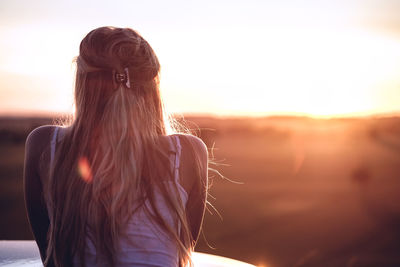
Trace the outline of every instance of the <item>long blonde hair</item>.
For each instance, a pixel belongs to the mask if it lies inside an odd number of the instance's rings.
[[[110,265],[115,265],[118,248],[118,239],[126,222],[135,210],[135,203],[143,203],[146,198],[151,206],[154,221],[162,227],[177,244],[180,265],[184,267],[190,258],[190,253],[193,248],[193,242],[184,208],[181,202],[171,195],[160,177],[172,176],[168,156],[159,143],[159,135],[166,135],[167,124],[159,91],[159,78],[160,64],[150,45],[134,30],[127,28],[101,27],[90,32],[80,43],[80,53],[76,60],[77,68],[75,87],[76,111],[74,121],[65,134],[57,148],[46,192],[51,213],[49,235],[49,240],[45,265],[70,266],[72,257],[77,255],[84,266],[84,253],[86,245],[87,230],[90,229],[96,249],[108,259]],[[154,192],[155,188],[159,189],[168,205],[176,214],[181,226],[181,232],[177,233],[164,220],[157,209]],[[132,88],[115,82],[114,76],[116,72],[123,72],[127,68]]]

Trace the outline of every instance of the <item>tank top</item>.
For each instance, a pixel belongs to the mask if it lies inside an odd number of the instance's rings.
[[[135,212],[128,221],[127,225],[119,239],[120,244],[120,248],[116,257],[116,266],[158,267],[178,266],[178,249],[177,245],[161,227],[150,218],[148,213],[146,213],[143,206]],[[179,182],[179,171],[181,151],[181,145],[178,135],[173,135],[168,138],[170,149],[170,158],[171,166],[174,175],[173,180],[165,181],[167,188],[185,208],[188,198],[187,193]],[[166,223],[179,234],[181,227],[176,217],[166,204],[162,195],[157,189],[155,192],[155,205]],[[102,255],[97,255],[95,245],[87,234],[86,239],[85,262],[86,266],[107,266],[107,263]],[[50,164],[53,165],[56,144],[59,129],[57,126],[51,139],[50,154]],[[73,262],[74,266],[79,266],[79,262],[78,257],[74,257]],[[146,200],[145,204],[151,211],[150,204]]]

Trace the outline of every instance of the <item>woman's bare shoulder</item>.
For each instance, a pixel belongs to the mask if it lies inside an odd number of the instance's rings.
[[[62,127],[54,125],[45,125],[36,128],[29,134],[26,140],[25,149],[25,153],[30,155],[29,159],[30,158],[34,159],[35,158],[39,159],[46,150],[47,149],[49,149],[52,136],[53,136],[54,132],[56,128],[62,129]]]
[[[43,160],[43,155],[45,155],[45,152],[49,150],[51,137],[53,133],[56,126],[49,125],[45,125],[34,129],[28,136],[26,140],[25,150],[24,173],[24,178],[25,182],[31,183],[29,182],[37,183],[41,172],[41,163],[47,162]]]
[[[193,135],[187,134],[176,134],[174,135],[178,136],[181,141],[183,150],[192,150],[200,156],[200,158],[207,158],[207,148],[204,142],[198,137]]]
[[[26,146],[29,147],[35,147],[37,148],[42,147],[49,142],[52,135],[54,131],[58,126],[50,125],[45,125],[36,128],[32,131],[30,133],[27,138],[26,142]]]
[[[203,141],[199,138],[195,136],[186,134],[177,134],[174,136],[178,136],[181,144],[182,150],[181,159],[180,174],[180,178],[181,183],[187,192],[190,192],[202,190],[204,189],[198,186],[202,184],[206,186],[207,182],[208,158],[207,148]]]

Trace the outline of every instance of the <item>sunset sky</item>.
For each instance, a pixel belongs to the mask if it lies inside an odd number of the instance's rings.
[[[313,0],[297,1],[293,0],[267,1],[256,0],[244,1],[129,1],[55,1],[1,0],[0,5],[0,114],[59,112],[72,112],[73,72],[72,58],[77,55],[80,41],[93,28],[109,25],[137,29],[153,47],[161,62],[161,90],[168,110],[172,112],[226,115],[307,115],[319,117],[382,114],[400,114],[400,0]]]

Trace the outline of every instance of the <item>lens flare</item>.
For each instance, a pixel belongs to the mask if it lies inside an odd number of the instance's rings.
[[[87,182],[85,183],[89,183],[91,182],[93,177],[92,176],[91,168],[88,159],[85,157],[80,157],[78,163],[78,172],[83,181]]]

